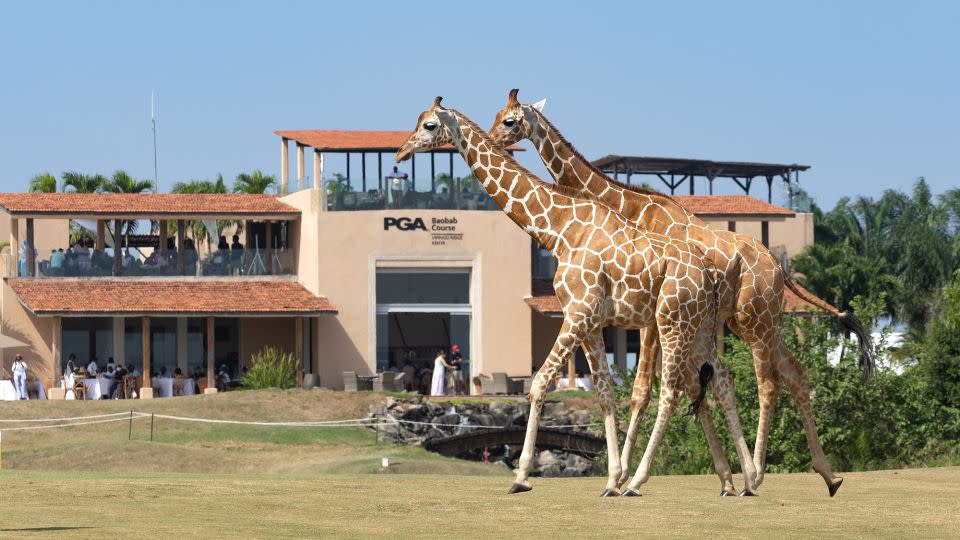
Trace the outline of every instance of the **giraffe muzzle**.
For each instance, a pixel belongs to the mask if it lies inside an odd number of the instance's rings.
[[[398,150],[395,156],[395,159],[397,163],[410,159],[413,153],[412,146],[408,141]]]

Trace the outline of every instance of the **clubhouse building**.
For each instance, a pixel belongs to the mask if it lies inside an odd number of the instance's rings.
[[[8,378],[13,356],[22,353],[30,368],[30,378],[56,382],[71,354],[81,366],[94,359],[133,365],[147,376],[158,369],[213,372],[223,364],[236,377],[254,354],[269,345],[295,355],[321,387],[344,388],[344,371],[367,376],[406,364],[431,365],[437,350],[459,345],[469,374],[528,376],[542,363],[560,327],[559,304],[551,288],[554,260],[500,212],[473,178],[456,179],[452,147],[419,156],[404,169],[407,179],[392,176],[392,155],[407,137],[407,131],[279,131],[281,144],[281,196],[233,194],[104,194],[0,193],[0,237],[11,244],[2,254],[3,269],[0,332],[26,345],[2,349],[1,379]],[[713,226],[758,237],[784,260],[813,242],[813,218],[747,195],[677,194],[678,201]],[[708,162],[608,156],[601,167],[613,176],[655,175],[673,191],[686,180],[692,194],[696,180],[732,178],[748,191],[753,178],[789,178],[804,166]],[[610,362],[627,367],[636,363],[638,333],[608,328],[605,335]],[[344,173],[320,186],[305,176],[306,152],[310,149],[314,178],[322,178],[325,161],[343,160]],[[290,181],[289,143],[296,148],[295,181]],[[133,224],[153,223],[150,234],[130,234]],[[795,297],[787,296],[787,309],[802,306]],[[579,357],[576,370],[587,372],[586,362]]]

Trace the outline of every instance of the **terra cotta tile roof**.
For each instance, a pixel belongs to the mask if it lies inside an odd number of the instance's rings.
[[[765,217],[776,217],[781,218],[792,217],[796,214],[789,209],[763,201],[747,195],[674,195],[673,198],[695,215],[702,217],[709,216],[742,216]]]
[[[208,216],[284,216],[295,217],[301,215],[299,210],[280,201],[277,196],[265,194],[156,194],[78,193],[29,193],[0,193],[0,208],[13,215],[96,215],[132,217],[157,217],[165,215]]]
[[[355,130],[280,130],[273,133],[285,138],[321,151],[342,152],[346,151],[391,152],[397,151],[411,135],[411,131]],[[514,151],[524,151],[522,147],[512,144],[507,150]],[[453,152],[454,148],[450,145],[446,145],[438,151]]]
[[[178,279],[78,279],[38,278],[34,279],[8,279],[8,283],[23,305],[36,315],[79,315],[83,314],[152,315],[190,314],[195,315],[313,315],[338,312],[326,298],[312,294],[296,281],[275,279],[246,280]]]
[[[533,279],[531,289],[532,295],[525,300],[530,307],[541,314],[551,316],[563,314],[559,300],[556,296],[551,280],[541,279]],[[783,312],[789,313],[795,310],[802,313],[820,310],[815,306],[807,302],[785,287]]]

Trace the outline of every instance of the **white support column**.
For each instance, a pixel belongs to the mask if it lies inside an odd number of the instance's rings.
[[[614,328],[614,364],[624,370],[627,368],[626,354],[627,352],[627,339],[626,330],[621,328]]]
[[[288,139],[282,137],[281,140],[282,145],[281,150],[281,194],[286,194],[289,180],[289,156]]]
[[[115,317],[112,319],[113,351],[113,357],[116,365],[125,365],[125,349],[124,345],[125,341],[124,337],[125,327],[125,319],[122,317]]]
[[[186,317],[178,317],[176,320],[176,351],[177,365],[186,375],[188,366],[187,328],[188,321]]]
[[[52,364],[52,369],[54,385],[49,392],[48,399],[53,400],[63,400],[65,396],[65,391],[61,386],[62,371],[60,364],[62,345],[62,321],[60,316],[54,316],[52,319],[52,337],[51,342]]]
[[[305,161],[305,146],[299,143],[296,144],[297,152],[296,156],[297,158],[297,181],[298,191],[303,189],[304,185]]]
[[[314,148],[313,157],[313,180],[312,187],[314,190],[318,190],[322,188],[322,153]]]
[[[18,251],[20,247],[19,238],[19,219],[11,216],[10,221],[10,231],[9,242],[10,256],[9,258],[11,265],[8,271],[8,276],[13,277],[18,277],[19,268]]]

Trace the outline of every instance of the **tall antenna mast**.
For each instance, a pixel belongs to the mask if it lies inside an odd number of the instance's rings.
[[[151,117],[153,136],[154,166],[154,189],[159,193],[160,191],[159,186],[157,152],[157,141],[156,118],[154,100],[155,102],[155,96],[153,91],[151,91]]]

